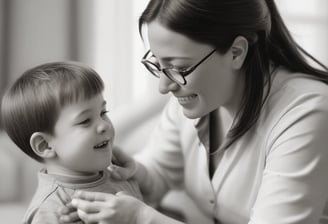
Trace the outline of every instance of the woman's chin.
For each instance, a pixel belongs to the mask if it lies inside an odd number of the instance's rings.
[[[201,113],[198,113],[200,112],[194,110],[190,110],[183,108],[183,112],[186,117],[190,119],[196,119],[202,117]]]

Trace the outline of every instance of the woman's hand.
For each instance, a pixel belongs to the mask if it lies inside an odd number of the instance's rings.
[[[131,178],[134,178],[137,182],[144,197],[151,193],[152,187],[152,182],[151,178],[148,178],[148,173],[146,169],[142,164],[138,163],[131,157],[125,153],[124,152],[124,151],[117,147],[114,147],[113,152],[113,165],[111,165],[108,169],[113,177],[118,180],[127,180]]]
[[[120,192],[115,195],[97,192],[85,192],[79,191],[74,194],[72,204],[77,210],[78,216],[86,223],[112,224],[113,223],[128,224],[132,224],[145,223],[145,217],[143,217],[144,211],[148,206],[143,203],[136,198],[129,195],[124,192]]]
[[[108,168],[114,178],[120,180],[126,180],[131,178],[135,175],[137,168],[136,162],[133,158],[129,156],[120,149],[121,148],[115,147],[113,149],[113,164]]]

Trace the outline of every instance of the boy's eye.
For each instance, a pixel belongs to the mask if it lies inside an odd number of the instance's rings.
[[[104,116],[107,116],[107,113],[110,111],[104,110],[106,111],[102,111],[101,114],[102,118]]]
[[[87,124],[92,120],[89,118],[86,119],[78,123],[78,125],[82,125]]]

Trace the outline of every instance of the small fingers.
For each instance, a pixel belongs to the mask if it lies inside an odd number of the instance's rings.
[[[62,214],[68,214],[74,212],[76,209],[72,204],[71,202],[67,203],[66,202],[65,206],[64,206],[60,208],[59,209],[59,213]]]
[[[68,194],[63,188],[58,188],[58,190],[56,192],[57,195],[63,204],[63,206],[58,209],[59,219],[60,223],[75,224],[82,223],[81,219],[78,217],[77,212],[76,210],[71,203],[71,198]]]
[[[78,210],[78,214],[81,219],[86,223],[100,223],[104,218],[102,214],[100,213],[87,213],[81,210]]]
[[[109,198],[114,196],[113,195],[105,193],[97,192],[92,192],[80,191],[76,191],[73,196],[73,199],[80,199],[91,202],[94,201],[105,201]]]
[[[59,208],[58,212],[60,213],[58,214],[65,215],[70,213],[70,208],[66,207],[62,207],[60,208]]]
[[[87,213],[96,213],[100,211],[102,209],[100,208],[106,207],[103,202],[94,201],[92,202],[79,199],[73,199],[72,204],[78,209],[76,210],[81,210]]]
[[[128,192],[124,191],[120,191],[115,194],[117,196],[121,196],[125,195],[134,196],[132,195]]]
[[[67,192],[62,188],[60,186],[56,192],[57,195],[63,204],[68,204],[66,203],[70,202],[71,199]]]
[[[60,218],[60,223],[64,224],[65,223],[73,224],[82,223],[79,217],[77,212],[76,211],[65,215],[61,215]]]

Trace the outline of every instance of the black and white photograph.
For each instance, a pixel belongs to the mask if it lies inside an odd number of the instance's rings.
[[[296,224],[328,224],[328,0],[4,0],[0,1],[0,224]]]

